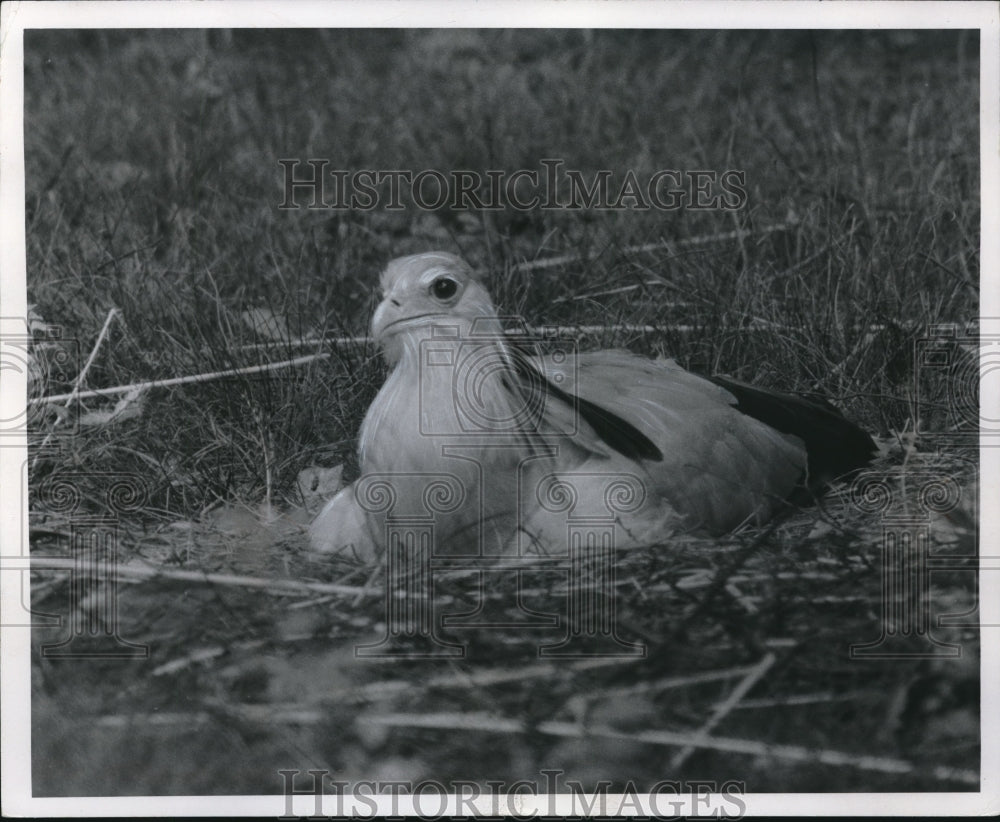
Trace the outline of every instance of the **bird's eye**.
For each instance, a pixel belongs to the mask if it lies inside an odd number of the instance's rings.
[[[431,292],[434,297],[440,300],[447,300],[453,297],[457,293],[458,287],[458,283],[453,279],[446,277],[435,279],[431,286]]]

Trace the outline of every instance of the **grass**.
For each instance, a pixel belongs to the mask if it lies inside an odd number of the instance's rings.
[[[276,362],[303,354],[296,338],[365,334],[378,270],[392,256],[435,247],[455,251],[485,270],[498,305],[532,324],[652,325],[653,333],[609,331],[580,338],[582,347],[618,346],[677,359],[685,368],[828,397],[886,444],[878,469],[914,505],[920,476],[957,477],[963,502],[932,530],[935,550],[958,557],[976,550],[975,464],[949,405],[956,387],[916,368],[913,345],[934,326],[978,317],[978,58],[975,32],[327,31],[27,32],[25,54],[28,292],[37,314],[90,355],[110,309],[117,310],[82,387],[107,387]],[[535,675],[535,648],[553,632],[467,631],[469,659],[385,664],[355,660],[351,648],[379,636],[385,608],[380,596],[289,594],[162,578],[121,585],[120,636],[151,647],[149,660],[35,660],[33,775],[37,795],[280,792],[279,768],[327,768],[341,778],[537,778],[541,768],[560,768],[582,780],[741,779],[751,791],[970,789],[932,767],[978,771],[977,631],[935,627],[935,637],[962,644],[960,660],[850,660],[847,646],[879,636],[880,520],[841,491],[769,532],[632,550],[618,559],[622,633],[651,642],[649,659],[588,670],[564,664]],[[69,406],[79,425],[57,425],[53,410],[39,416],[32,437],[33,546],[43,554],[64,553],[70,522],[44,490],[68,475],[81,496],[79,513],[107,513],[108,478],[139,476],[146,496],[120,523],[119,559],[173,568],[363,586],[378,572],[342,561],[320,563],[303,552],[301,472],[344,465],[347,480],[357,474],[354,437],[385,370],[371,344],[324,347],[327,357],[293,369],[148,391],[117,418],[93,416],[114,404],[90,399]],[[647,176],[660,168],[746,171],[747,204],[739,211],[282,211],[281,158],[325,158],[340,169],[536,169],[546,157],[562,158],[567,168]],[[715,736],[802,747],[805,758],[701,747],[672,769],[676,748],[642,739],[641,729],[693,734],[767,652],[775,662],[719,722]],[[975,607],[975,581],[967,570],[934,573],[934,606],[954,613]],[[37,345],[36,358],[50,368],[35,393],[70,392],[80,369],[50,367],[57,344]],[[33,599],[40,609],[66,613],[66,578],[39,573]],[[615,728],[621,738],[568,740],[543,732],[545,721]],[[464,714],[514,719],[525,732],[459,731]],[[565,587],[556,573],[537,571],[538,606],[558,610]],[[868,754],[910,769],[831,765],[822,751]],[[476,579],[460,574],[441,583],[451,602],[473,604]],[[677,675],[737,671],[702,687],[670,685]],[[467,677],[481,672],[520,671],[520,678],[476,686]],[[414,714],[446,716],[437,730],[388,720]],[[498,578],[491,605],[507,607],[513,582]],[[563,255],[577,258],[549,268],[524,264]],[[741,238],[691,242],[739,230]]]

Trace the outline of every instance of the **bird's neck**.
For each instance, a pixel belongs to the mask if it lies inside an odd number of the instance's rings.
[[[510,357],[502,338],[448,336],[421,329],[421,333],[398,334],[392,341],[395,358],[392,370],[370,408],[362,426],[360,442],[361,467],[364,472],[453,470],[454,460],[444,456],[443,447],[466,451],[504,445],[508,450],[520,440],[517,424],[518,403],[524,401],[512,391]]]
[[[397,357],[389,377],[370,407],[362,427],[360,446],[361,467],[363,475],[379,474],[396,484],[402,505],[414,505],[421,499],[420,484],[443,481],[460,487],[465,502],[447,515],[443,533],[462,542],[465,550],[480,540],[483,548],[502,548],[516,531],[522,490],[533,487],[530,477],[547,472],[552,453],[525,422],[523,394],[503,337],[460,338],[422,333],[396,339]]]

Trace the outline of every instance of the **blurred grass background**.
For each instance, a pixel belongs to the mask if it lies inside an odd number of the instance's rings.
[[[220,30],[207,31],[28,31],[25,37],[28,296],[38,314],[89,353],[111,308],[121,312],[89,371],[87,387],[114,386],[275,361],[303,353],[295,337],[365,333],[381,265],[397,255],[442,247],[485,269],[500,309],[536,324],[650,324],[653,333],[610,332],[581,338],[582,347],[619,345],[776,388],[821,394],[883,439],[945,414],[919,403],[911,350],[930,325],[975,321],[979,278],[978,35],[967,31]],[[35,780],[43,794],[280,791],[276,768],[348,760],[351,774],[389,760],[406,774],[435,773],[516,775],[559,756],[537,742],[465,751],[453,734],[358,741],[335,709],[318,729],[293,733],[241,724],[221,714],[196,731],[76,729],[64,746],[68,715],[188,708],[206,694],[245,702],[278,703],[309,682],[322,689],[323,665],[284,690],[274,684],[307,658],[282,645],[280,627],[291,617],[282,601],[166,585],[129,587],[133,629],[169,658],[209,639],[228,645],[251,636],[275,644],[263,657],[151,679],[143,663],[104,662],[65,686],[55,661],[38,660]],[[138,414],[60,436],[52,416],[41,419],[33,442],[32,487],[63,471],[140,475],[150,491],[125,552],[156,541],[172,562],[251,566],[273,573],[328,578],[332,572],[231,528],[228,551],[208,552],[206,535],[177,528],[267,501],[282,509],[302,506],[297,480],[304,468],[352,464],[357,428],[385,373],[373,346],[329,347],[331,357],[291,371],[152,391]],[[879,584],[871,533],[860,525],[853,537],[786,535],[768,556],[775,568],[866,555],[864,575],[853,564],[827,586],[765,584],[756,641],[785,632],[829,636],[775,680],[773,695],[828,685],[866,697],[757,719],[740,732],[770,740],[784,728],[818,745],[867,749],[873,737],[886,754],[978,767],[977,729],[929,741],[904,716],[912,683],[943,675],[919,663],[874,663],[864,672],[830,651],[877,633],[877,606],[811,610],[814,598]],[[284,210],[282,158],[327,159],[340,169],[539,169],[539,159],[556,157],[572,169],[647,176],[660,169],[744,170],[748,200],[742,210],[424,212]],[[843,772],[719,757],[693,760],[691,775],[753,773],[752,790],[932,789],[923,777]],[[680,667],[755,657],[743,624],[724,615],[673,651]],[[350,618],[378,622],[374,607],[318,617],[304,629],[334,648],[351,641]],[[558,689],[535,702],[527,684],[508,694],[509,709],[527,714],[557,712]],[[622,606],[656,631],[684,599]],[[253,348],[267,337],[244,314],[271,311],[287,329],[284,345]],[[617,779],[648,759],[646,749],[626,747],[608,768]],[[517,264],[567,253],[590,259],[532,271]],[[979,699],[951,684],[948,697],[967,715]],[[624,573],[662,569],[662,548]],[[683,245],[738,229],[750,232],[742,239]],[[71,389],[72,374],[44,385],[49,395]],[[938,464],[965,472],[962,455],[942,455]],[[638,254],[630,246],[661,241],[679,245]],[[83,494],[96,510],[103,496],[97,482]],[[702,544],[687,559],[713,563]],[[953,579],[957,599],[976,595]],[[670,716],[689,721],[703,705]],[[237,750],[240,772],[225,770]]]

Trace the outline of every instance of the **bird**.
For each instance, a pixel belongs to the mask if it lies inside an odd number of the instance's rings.
[[[557,549],[567,540],[566,518],[615,520],[618,545],[658,545],[685,534],[723,535],[750,524],[763,524],[783,510],[816,497],[833,481],[864,468],[878,451],[870,435],[826,401],[750,385],[726,376],[700,376],[667,359],[651,359],[621,349],[578,351],[570,344],[552,352],[526,334],[508,333],[480,273],[449,251],[431,251],[392,259],[380,276],[381,299],[371,319],[371,335],[378,343],[390,372],[360,425],[358,453],[360,476],[328,501],[308,530],[314,551],[351,553],[362,560],[376,560],[385,552],[387,521],[434,520],[434,550],[496,555]]]

